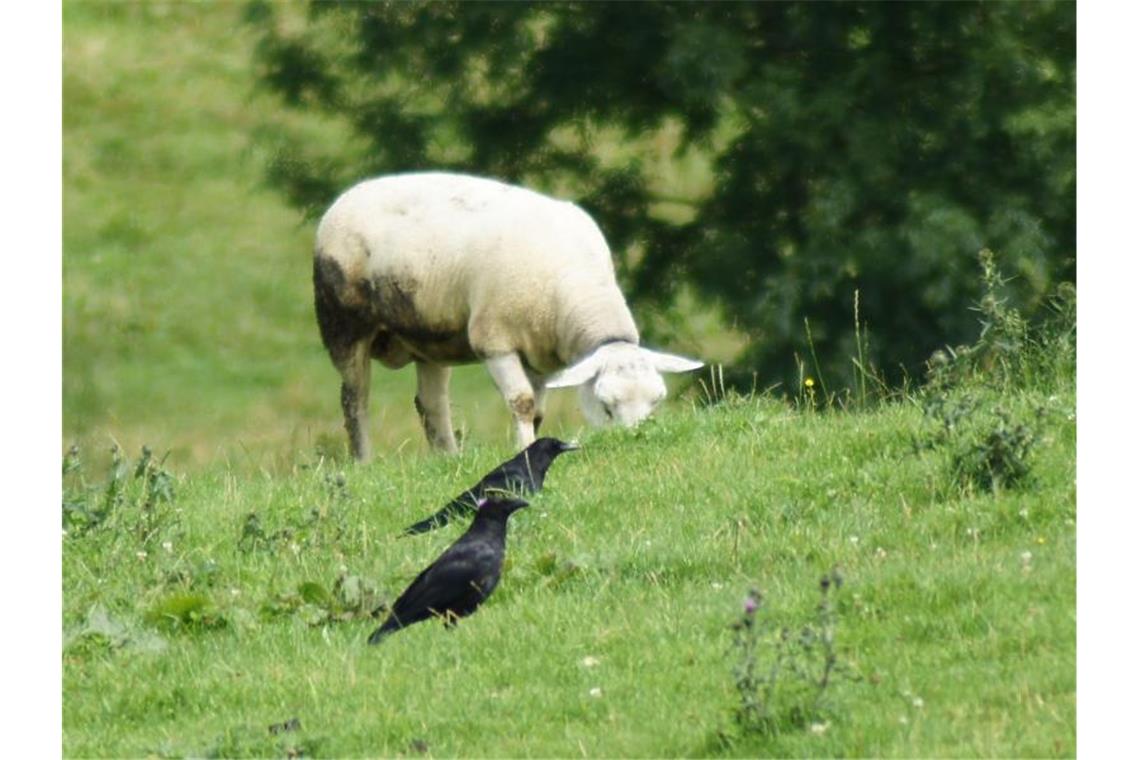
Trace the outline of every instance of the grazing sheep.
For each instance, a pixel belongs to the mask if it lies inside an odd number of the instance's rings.
[[[591,422],[633,425],[647,416],[667,392],[659,372],[682,372],[702,367],[702,362],[640,348],[638,331],[615,279],[610,251],[596,223],[576,205],[489,179],[446,173],[418,173],[383,177],[362,182],[339,196],[318,226],[314,263],[315,306],[322,340],[342,378],[341,403],[354,457],[368,458],[367,409],[372,358],[393,369],[414,361],[418,372],[415,405],[431,446],[456,452],[447,395],[451,365],[483,361],[514,416],[518,447],[532,444],[542,417],[545,389],[579,385],[583,410]]]

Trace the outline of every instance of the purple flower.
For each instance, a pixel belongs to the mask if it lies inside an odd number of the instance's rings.
[[[758,601],[755,596],[750,595],[745,598],[743,605],[744,611],[746,615],[753,615],[758,608]]]

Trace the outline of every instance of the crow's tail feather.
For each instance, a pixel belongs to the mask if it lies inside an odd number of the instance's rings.
[[[472,514],[476,513],[476,508],[471,502],[464,498],[459,498],[451,502],[434,514],[404,529],[403,535],[413,535],[425,533],[448,524],[453,517]]]
[[[448,508],[444,508],[431,516],[412,525],[407,527],[403,531],[403,535],[414,535],[424,533],[446,525],[450,521],[451,513]]]
[[[395,616],[391,616],[378,628],[371,634],[368,640],[368,645],[374,645],[378,644],[386,637],[392,633],[402,628],[401,624],[396,620]]]

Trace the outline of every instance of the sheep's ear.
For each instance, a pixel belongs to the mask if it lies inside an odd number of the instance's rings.
[[[672,354],[641,348],[642,354],[658,372],[669,373],[685,372],[695,370],[704,366],[703,362]]]
[[[596,376],[601,368],[601,360],[596,351],[577,363],[556,373],[546,380],[544,384],[547,389],[571,387],[578,386],[588,382]]]

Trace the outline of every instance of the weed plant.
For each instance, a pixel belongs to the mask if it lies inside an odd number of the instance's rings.
[[[828,697],[841,681],[856,682],[863,680],[851,665],[840,658],[836,636],[837,614],[833,600],[844,580],[836,568],[819,580],[820,598],[814,619],[798,627],[778,626],[768,622],[763,608],[765,601],[760,591],[752,589],[745,598],[741,615],[732,627],[735,633],[733,647],[737,661],[733,673],[739,701],[734,718],[743,731],[775,736],[782,731],[824,726],[831,713]]]
[[[928,362],[928,381],[919,396],[926,417],[933,423],[933,429],[916,440],[916,448],[943,451],[950,480],[965,488],[989,491],[1032,486],[1033,455],[1049,415],[1058,413],[1057,392],[1073,382],[1071,367],[1075,365],[1075,301],[1071,287],[1061,287],[1051,299],[1051,317],[1033,328],[1000,295],[1005,282],[992,252],[985,248],[978,254],[984,293],[976,309],[980,315],[981,329],[976,344],[936,351]],[[1027,399],[1027,391],[1051,393],[1046,399]]]

